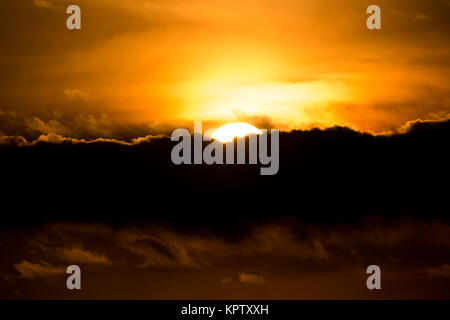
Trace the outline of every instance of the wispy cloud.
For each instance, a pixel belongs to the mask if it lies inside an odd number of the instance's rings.
[[[30,279],[39,278],[45,278],[54,276],[62,274],[65,272],[65,268],[61,267],[55,266],[45,261],[42,261],[38,263],[34,263],[24,260],[21,263],[14,264],[14,268],[19,272],[21,277]]]
[[[108,265],[112,263],[106,255],[104,254],[82,249],[78,247],[72,247],[68,248],[62,248],[58,250],[61,257],[67,261],[73,264],[83,264],[104,265]]]
[[[426,272],[429,277],[443,277],[447,278],[450,277],[450,265],[446,264],[436,267],[428,267],[426,268]]]
[[[261,284],[265,283],[265,279],[262,276],[254,274],[243,272],[241,273],[239,273],[238,278],[240,282],[244,284],[255,285]]]
[[[63,92],[69,99],[76,100],[78,99],[83,100],[88,100],[92,97],[89,94],[79,89],[65,89]]]
[[[53,4],[47,0],[33,0],[34,7],[35,6],[39,8],[44,8],[49,9],[53,8]]]

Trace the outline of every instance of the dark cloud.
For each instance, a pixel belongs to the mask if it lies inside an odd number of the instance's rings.
[[[93,140],[97,139],[116,140],[123,140],[123,142],[130,142],[134,139],[145,139],[146,136],[162,134],[169,134],[178,126],[186,124],[184,123],[173,124],[167,123],[159,123],[155,122],[147,124],[124,124],[105,114],[85,114],[81,113],[73,116],[74,117],[63,116],[57,113],[45,113],[41,117],[35,116],[30,117],[23,113],[10,110],[0,110],[0,123],[1,133],[0,138],[7,136],[13,138],[14,136],[26,139],[31,142],[46,136],[60,137],[59,140]]]
[[[449,265],[450,249],[447,191],[442,182],[448,180],[448,144],[450,120],[418,121],[409,123],[399,130],[379,135],[359,132],[343,127],[282,132],[280,136],[280,172],[274,176],[260,176],[259,165],[225,166],[174,166],[169,157],[175,143],[165,136],[136,139],[129,142],[110,139],[82,140],[48,133],[31,142],[19,137],[5,137],[1,146],[2,183],[1,200],[4,211],[0,232],[1,275],[0,294],[8,299],[17,287],[21,297],[69,297],[58,281],[64,281],[64,266],[80,263],[90,285],[83,293],[85,298],[228,298],[235,294],[242,298],[366,298],[368,293],[360,289],[365,280],[365,267],[374,263],[382,266],[386,297],[448,297],[444,265]],[[30,284],[46,280],[49,292],[43,293]]]
[[[360,288],[365,279],[365,267],[374,263],[381,266],[384,286],[383,297],[447,297],[450,292],[446,282],[439,283],[440,290],[433,291],[436,285],[435,279],[448,279],[448,265],[450,249],[450,225],[443,220],[391,219],[376,217],[367,217],[364,221],[344,226],[338,224],[326,227],[320,224],[305,224],[299,219],[276,223],[268,222],[257,224],[245,222],[248,231],[231,240],[206,228],[199,228],[195,231],[150,221],[137,225],[115,226],[103,223],[51,223],[29,230],[1,233],[2,239],[0,254],[4,255],[8,247],[16,249],[1,262],[0,296],[10,298],[13,292],[5,289],[5,283],[10,284],[26,298],[38,297],[63,296],[67,293],[63,288],[65,268],[71,264],[79,264],[83,271],[84,294],[89,298],[119,298],[125,291],[128,298],[145,298],[146,279],[157,281],[156,286],[151,286],[153,298],[163,298],[169,289],[185,293],[185,297],[193,295],[198,286],[191,286],[191,281],[209,289],[199,297],[216,297],[223,291],[228,298],[248,294],[256,287],[263,291],[253,293],[253,298],[263,298],[266,294],[265,290],[277,291],[290,282],[290,289],[278,291],[278,297],[290,299],[294,297],[317,298],[317,293],[326,291],[329,298],[336,298],[350,295],[361,298],[366,296],[367,291],[361,292]],[[46,293],[39,292],[35,297],[29,285],[42,280],[46,281]],[[326,283],[337,283],[341,277],[347,282],[345,286],[329,291]],[[402,278],[417,285],[413,291],[404,283]],[[111,288],[106,291],[97,291],[104,286]],[[182,277],[176,281],[175,274]],[[134,276],[141,285],[135,283]]]
[[[14,268],[19,272],[21,277],[31,279],[42,277],[42,278],[53,277],[56,275],[62,275],[66,270],[62,267],[56,267],[48,263],[49,262],[42,261],[38,263],[32,263],[28,261],[24,260],[21,263],[14,264]]]
[[[430,278],[431,277],[450,277],[450,265],[446,264],[436,267],[428,267],[427,266],[426,271]]]
[[[107,256],[94,252],[80,248],[76,247],[71,247],[67,248],[63,248],[59,249],[59,254],[62,258],[71,263],[88,264],[97,264],[106,265],[111,263]]]
[[[265,280],[262,276],[254,274],[243,272],[238,275],[238,277],[239,281],[244,284],[255,285],[257,285],[265,283]]]
[[[285,132],[280,135],[280,170],[276,176],[264,177],[259,175],[260,165],[197,166],[193,165],[174,166],[170,157],[174,143],[166,136],[149,136],[128,141],[101,138],[93,140],[68,138],[52,133],[43,135],[30,142],[21,137],[2,136],[2,156],[4,205],[11,208],[11,213],[4,218],[12,223],[18,216],[13,212],[25,212],[29,223],[60,217],[62,209],[66,218],[80,219],[111,218],[115,220],[151,217],[175,217],[184,223],[210,221],[218,228],[226,228],[227,222],[238,216],[272,216],[276,211],[284,215],[301,216],[306,219],[323,219],[333,221],[350,219],[370,213],[379,214],[414,214],[441,217],[448,206],[442,182],[449,178],[445,168],[449,160],[446,146],[449,135],[450,121],[412,121],[400,130],[382,135],[372,135],[341,127]],[[167,209],[146,211],[140,208],[155,208],[159,206]],[[39,209],[45,214],[32,214]],[[49,200],[53,206],[46,207]]]

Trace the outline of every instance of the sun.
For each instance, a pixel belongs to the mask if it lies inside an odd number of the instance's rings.
[[[212,138],[219,141],[223,143],[230,142],[236,137],[240,138],[249,135],[254,134],[258,134],[256,135],[262,134],[262,131],[252,125],[246,123],[241,122],[237,123],[233,123],[227,124],[221,127],[214,132],[211,137]]]

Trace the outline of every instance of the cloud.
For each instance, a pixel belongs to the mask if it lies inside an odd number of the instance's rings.
[[[436,277],[439,278],[443,277],[444,278],[450,278],[450,265],[446,264],[436,267],[427,267],[426,270],[427,275],[432,278]]]
[[[31,146],[41,142],[45,142],[57,144],[69,142],[74,144],[83,143],[115,143],[130,146],[149,142],[169,136],[178,127],[192,128],[192,122],[174,124],[154,123],[138,125],[128,125],[120,124],[108,115],[104,114],[97,115],[81,113],[74,117],[66,117],[59,115],[59,119],[44,119],[35,116],[31,117],[12,111],[4,111],[0,109],[0,144],[23,146],[27,145]],[[446,126],[450,117],[450,114],[443,112],[429,113],[433,119],[427,120],[420,119],[409,121],[402,125],[393,129],[375,133],[362,131],[352,128],[348,128],[357,133],[368,133],[374,136],[389,136],[395,134],[406,134],[411,131],[422,128],[441,127]],[[268,117],[247,116],[244,112],[236,112],[236,120],[249,122],[261,128],[283,128],[287,132],[293,129],[288,124],[275,123]],[[335,127],[319,127],[323,130],[334,130]],[[313,126],[307,130],[313,131],[318,128]]]
[[[81,264],[102,265],[108,265],[112,263],[107,256],[103,254],[86,250],[76,247],[71,247],[69,248],[62,248],[58,250],[61,257],[67,261],[72,264]]]
[[[265,283],[265,279],[262,276],[254,274],[243,272],[241,273],[239,273],[238,278],[241,283],[251,285],[257,285]]]
[[[203,266],[206,263],[201,259],[197,259],[192,255],[196,252],[187,246],[184,240],[171,233],[162,231],[152,235],[152,234],[125,232],[120,236],[120,245],[131,252],[140,256],[145,260],[141,265],[141,267],[155,266],[170,267],[184,267],[195,268]]]
[[[421,13],[415,15],[415,19],[419,21],[430,21],[431,19],[428,15]]]
[[[53,4],[46,0],[33,0],[34,7],[35,6],[39,8],[42,8],[49,9],[53,8]]]
[[[225,278],[221,278],[220,281],[221,284],[230,284],[232,282],[232,278],[230,277],[223,277]]]
[[[108,266],[113,264],[108,256],[112,255],[117,256],[117,265],[128,264],[124,257],[130,254],[142,262],[136,265],[142,268],[152,267],[204,269],[216,268],[221,265],[220,261],[240,261],[244,258],[254,260],[262,259],[296,261],[301,265],[310,264],[318,266],[330,265],[345,256],[355,259],[365,256],[365,251],[371,252],[383,246],[383,260],[392,262],[394,253],[405,246],[417,247],[421,246],[432,247],[440,246],[444,250],[450,250],[449,224],[439,222],[427,224],[416,221],[401,220],[397,223],[370,220],[363,224],[347,227],[322,227],[292,223],[265,223],[255,226],[247,225],[246,233],[240,235],[232,241],[226,241],[220,234],[200,232],[186,232],[155,224],[114,229],[106,224],[89,225],[72,223],[52,223],[36,233],[29,234],[27,238],[34,239],[29,243],[31,251],[40,253],[32,257],[24,257],[22,263],[15,265],[17,270],[39,270],[33,273],[39,274],[40,270],[60,270],[52,265],[77,263],[95,266]],[[257,282],[259,278],[253,277],[251,273],[242,272],[239,277],[240,281]],[[26,261],[38,257],[54,263],[43,262],[34,265]],[[443,266],[440,271],[445,271],[448,266]],[[86,245],[93,250],[83,249]],[[224,278],[223,283],[230,282]]]
[[[87,101],[88,100],[91,98],[89,94],[79,89],[65,89],[63,92],[69,99],[76,100],[78,99]]]
[[[242,122],[247,122],[255,126],[260,129],[268,129],[266,130],[274,129],[279,129],[281,130],[286,125],[278,124],[274,124],[272,119],[270,117],[266,116],[250,116],[245,113],[245,112],[238,110],[234,110],[235,118],[236,116],[237,121]]]
[[[293,229],[285,225],[275,225],[265,225],[260,228],[256,227],[252,229],[252,235],[246,242],[244,248],[250,252],[265,254],[279,254],[297,258],[297,259],[313,261],[324,263],[329,262],[330,257],[329,254],[319,239],[313,236],[299,241],[298,237]]]
[[[141,267],[151,266],[201,268],[213,267],[216,260],[231,258],[236,256],[271,255],[287,256],[295,259],[319,262],[328,262],[330,258],[322,243],[317,239],[313,238],[298,242],[292,230],[284,226],[270,225],[265,226],[252,228],[247,237],[242,238],[239,244],[228,243],[214,236],[192,236],[188,237],[166,230],[157,230],[144,232],[140,231],[124,231],[120,236],[119,245],[140,256],[145,260]]]
[[[439,118],[434,120],[424,120],[420,119],[409,121],[405,124],[391,132],[384,133],[388,135],[393,134],[403,134],[428,128],[430,129],[434,128],[438,128],[443,125],[445,125],[449,122],[450,118],[450,113],[446,114],[439,114]]]
[[[23,147],[28,146],[30,145],[27,140],[23,137],[19,136],[12,136],[0,135],[0,146],[7,146],[12,147],[10,146]]]
[[[14,268],[20,273],[21,277],[30,279],[51,277],[65,273],[65,269],[62,267],[57,267],[50,264],[48,262],[42,261],[39,263],[32,263],[24,259],[21,263],[14,264]]]
[[[168,135],[178,126],[182,126],[183,124],[158,123],[158,122],[135,124],[124,124],[119,122],[108,114],[98,114],[80,113],[73,115],[43,112],[40,116],[28,116],[22,113],[10,110],[0,110],[0,136],[17,137],[21,137],[30,142],[30,144],[41,137],[51,134],[61,136],[60,140],[79,140],[92,141],[97,139],[116,140],[130,143],[134,140],[138,140],[142,141],[147,140],[149,136]]]
[[[110,212],[119,219],[144,217],[143,208],[171,205],[164,212],[164,219],[185,220],[186,207],[201,193],[201,207],[190,218],[202,223],[224,224],[241,213],[246,217],[257,213],[273,215],[278,212],[300,216],[307,220],[322,219],[329,221],[354,218],[364,213],[399,215],[410,211],[422,217],[442,217],[447,204],[445,190],[441,185],[449,174],[445,169],[449,159],[446,147],[450,131],[450,120],[412,122],[401,133],[374,135],[340,127],[284,132],[280,133],[280,170],[274,181],[259,178],[258,166],[245,165],[225,166],[176,166],[171,161],[170,155],[174,144],[169,137],[153,136],[129,141],[101,138],[92,140],[66,137],[55,134],[42,135],[30,142],[18,137],[0,136],[4,172],[2,180],[6,186],[13,186],[3,191],[4,205],[20,206],[24,212],[34,212],[33,202],[42,205],[44,220],[58,215],[58,207],[72,211],[66,215],[89,219],[102,219]],[[334,260],[329,243],[319,236],[301,237],[283,226],[274,224],[260,230],[254,225],[242,249],[254,254],[279,251],[282,255],[326,264]],[[155,232],[135,235],[123,243],[130,247],[135,243],[143,258],[142,264],[207,266],[209,261],[203,257],[208,248],[204,239],[194,239],[187,243],[176,235]],[[231,198],[223,195],[239,194],[239,212]],[[216,241],[224,248],[222,255],[232,252],[232,246]],[[73,206],[66,206],[69,195],[76,197]],[[47,208],[43,205],[50,194],[53,206]],[[18,222],[19,216],[9,215],[6,219]],[[163,214],[155,211],[150,216]],[[211,252],[213,257],[221,253]]]
[[[72,130],[71,130],[56,120],[50,120],[46,122],[39,119],[39,118],[34,117],[31,119],[27,119],[26,123],[29,129],[29,130],[38,132],[40,134],[52,134],[56,135],[69,136],[72,134]]]
[[[105,282],[113,285],[111,278],[120,273],[121,278],[116,284],[121,287],[128,281],[136,286],[124,286],[139,295],[139,289],[156,281],[155,297],[162,297],[173,289],[188,294],[191,285],[201,280],[203,286],[212,292],[225,292],[241,283],[243,292],[270,282],[270,288],[316,288],[310,293],[304,293],[304,297],[312,297],[317,289],[340,283],[345,278],[350,287],[363,282],[365,274],[363,267],[376,261],[386,269],[394,282],[405,278],[424,282],[428,278],[448,278],[450,267],[444,262],[450,251],[450,226],[444,220],[425,223],[421,220],[399,219],[395,221],[373,217],[366,221],[352,224],[306,223],[300,219],[289,218],[286,222],[273,223],[274,218],[242,221],[233,227],[217,230],[209,226],[188,226],[181,224],[172,226],[167,222],[148,221],[129,225],[119,224],[112,226],[105,223],[80,223],[68,222],[52,223],[16,232],[2,232],[2,244],[0,254],[4,258],[0,264],[0,273],[8,282],[20,288],[21,279],[50,278],[64,273],[64,266],[79,262],[81,266],[88,265],[89,273],[97,275],[95,279],[89,279],[90,286],[101,286]],[[318,251],[326,250],[327,264],[311,253],[315,242],[320,243]],[[293,297],[294,292],[284,292],[277,297]],[[10,248],[18,248],[10,258],[7,253]],[[19,274],[11,274],[11,265]],[[11,259],[22,262],[10,264]],[[330,292],[331,296],[337,297],[337,293]],[[426,267],[433,264],[440,267]],[[239,232],[235,227],[243,227]],[[393,293],[388,289],[386,295]],[[352,277],[359,277],[350,281]],[[117,293],[110,293],[117,297]]]
[[[113,139],[107,139],[99,138],[92,140],[79,139],[67,137],[52,133],[45,135],[41,135],[35,140],[27,144],[29,146],[36,145],[40,143],[60,144],[64,143],[75,144],[109,144],[107,143],[122,145],[133,145],[127,142]],[[148,140],[152,140],[149,137]]]
[[[254,270],[254,266],[237,264],[245,257],[269,265],[273,261],[325,268],[346,259],[362,261],[373,251],[381,261],[409,263],[411,257],[401,255],[402,248],[412,246],[427,248],[439,247],[444,253],[450,249],[449,227],[446,221],[434,223],[432,219],[442,220],[448,207],[446,190],[440,186],[447,176],[446,166],[448,162],[447,142],[450,132],[450,120],[422,121],[410,122],[401,133],[378,135],[366,134],[342,127],[286,132],[280,134],[280,155],[284,163],[276,180],[262,179],[253,167],[174,166],[169,159],[173,144],[168,137],[140,139],[130,142],[103,139],[91,140],[68,138],[54,134],[43,135],[23,148],[2,146],[3,182],[8,187],[2,192],[3,205],[24,212],[25,217],[12,214],[4,216],[5,225],[34,225],[35,221],[48,222],[60,217],[63,209],[65,219],[102,220],[114,217],[118,223],[138,220],[138,227],[120,227],[115,230],[106,224],[99,228],[67,224],[41,231],[47,237],[29,236],[60,255],[51,254],[50,250],[29,256],[25,254],[9,262],[10,267],[18,261],[48,261],[53,267],[68,262],[68,257],[75,257],[95,266],[128,264],[126,258],[133,259],[133,266],[140,269],[169,269],[212,270],[231,260],[237,270],[221,274],[236,274],[242,270]],[[388,216],[389,220],[361,222],[360,217],[372,215]],[[404,214],[414,214],[424,221],[394,220]],[[446,264],[438,256],[419,266]],[[178,222],[178,229],[167,226],[157,221]],[[427,257],[437,250],[424,250],[423,257]],[[12,137],[2,136],[4,143],[11,143]],[[357,220],[357,229],[345,222]],[[247,219],[261,219],[254,223],[245,223]],[[293,221],[282,221],[287,216],[293,216]],[[16,138],[18,144],[24,145],[25,140]],[[234,195],[239,195],[239,204],[234,199]],[[220,275],[213,275],[216,283]],[[236,223],[238,217],[245,222]],[[339,222],[345,226],[335,227]],[[318,228],[315,223],[323,222]],[[186,210],[193,207],[193,213]]]

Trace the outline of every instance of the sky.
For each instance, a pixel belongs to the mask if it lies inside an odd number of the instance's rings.
[[[0,226],[0,299],[448,299],[450,295],[450,228],[448,190],[441,182],[450,180],[448,145],[450,134],[450,1],[388,0],[120,0],[0,0],[0,200],[2,215]],[[194,120],[203,121],[204,131],[234,121],[246,122],[262,129],[280,129],[280,168],[275,176],[260,176],[260,165],[175,165],[170,157],[174,142],[168,137],[175,128],[193,129]],[[82,291],[67,291],[65,267],[70,264],[81,265]],[[366,267],[373,264],[381,265],[383,291],[368,291]],[[375,3],[381,7],[381,30],[366,29],[366,8]],[[81,7],[81,30],[68,31],[66,7],[75,3]]]
[[[5,124],[2,129],[3,134],[29,136],[52,133],[77,137],[118,137],[117,126],[126,126],[130,136],[161,131],[200,120],[216,125],[234,121],[246,121],[259,127],[270,126],[285,130],[342,125],[363,131],[380,132],[395,130],[409,121],[446,119],[450,111],[449,90],[450,47],[448,42],[450,7],[449,1],[378,1],[382,14],[382,30],[367,30],[365,10],[371,1],[353,0],[337,3],[331,0],[305,1],[282,0],[242,1],[201,0],[187,1],[168,0],[78,1],[82,14],[82,31],[68,31],[65,25],[67,1],[47,0],[8,1],[0,3],[1,47],[0,117]]]

